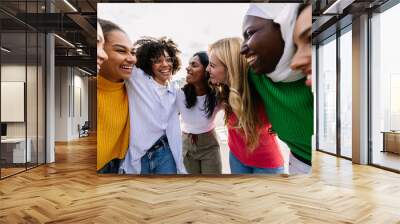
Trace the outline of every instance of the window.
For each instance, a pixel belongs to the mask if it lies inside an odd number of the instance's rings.
[[[324,151],[332,153],[336,153],[336,40],[336,36],[334,36],[318,47],[318,53],[318,95],[318,149]]]
[[[371,97],[370,101],[371,107],[371,134],[372,148],[371,161],[373,164],[397,170],[400,170],[400,97],[400,69],[398,52],[400,52],[400,43],[399,45],[400,34],[396,28],[400,19],[400,6],[399,4],[381,13],[375,14],[371,19],[371,31],[372,35],[371,40]]]
[[[0,32],[0,44],[1,48],[0,67],[0,81],[1,99],[7,99],[2,101],[0,108],[1,114],[4,115],[1,119],[2,128],[5,124],[7,129],[2,138],[0,146],[0,178],[4,178],[11,175],[18,173],[39,165],[45,163],[45,70],[44,68],[46,55],[45,52],[45,35],[34,28],[28,26],[23,22],[5,13],[0,12],[0,16],[3,21]],[[18,11],[19,16],[23,16],[27,13],[33,13],[40,12],[43,1],[25,2],[27,1],[1,1],[0,6],[19,6],[12,8]]]
[[[344,29],[340,38],[340,155],[345,157],[352,158],[352,33],[351,26]]]

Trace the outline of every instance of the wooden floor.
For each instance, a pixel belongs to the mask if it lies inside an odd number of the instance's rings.
[[[37,167],[37,164],[29,163],[27,163],[25,168],[25,164],[18,164],[17,167],[10,167],[11,166],[13,166],[13,164],[9,165],[9,167],[5,167],[7,168],[2,167],[0,171],[1,173],[1,178],[5,178],[9,176],[14,175],[21,172],[28,170],[26,169],[31,169]]]
[[[312,176],[272,177],[256,176],[190,177],[144,177],[97,175],[95,171],[96,141],[91,137],[80,141],[56,145],[56,163],[39,167],[0,181],[0,223],[158,223],[366,223],[400,223],[400,175],[368,166],[352,165],[350,161],[339,159],[319,152],[314,154],[314,167]]]
[[[373,163],[379,165],[387,167],[398,170],[400,170],[400,154],[398,154],[390,152],[383,152],[376,150],[373,155]]]
[[[24,167],[22,168],[1,168],[1,178],[2,178],[18,173],[26,170],[26,168]]]

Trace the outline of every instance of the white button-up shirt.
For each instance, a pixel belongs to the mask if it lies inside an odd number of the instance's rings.
[[[178,174],[185,174],[187,173],[183,163],[182,148],[182,140],[180,124],[177,110],[176,99],[178,88],[170,81],[164,90],[151,76],[145,74],[144,71],[134,66],[133,72],[130,79],[126,81],[126,85],[128,96],[130,120],[130,132],[129,147],[125,158],[120,167],[120,172],[124,172],[128,174],[140,174],[141,170],[141,159],[155,142],[161,137],[166,134],[175,162]]]

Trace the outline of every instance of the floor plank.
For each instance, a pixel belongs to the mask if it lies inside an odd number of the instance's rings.
[[[96,138],[90,137],[77,141],[56,145],[56,163],[42,166],[0,181],[0,223],[400,223],[400,175],[369,166],[354,165],[349,161],[318,152],[314,152],[313,171],[312,176],[296,176],[286,177],[258,176],[156,177],[101,175],[95,174]]]

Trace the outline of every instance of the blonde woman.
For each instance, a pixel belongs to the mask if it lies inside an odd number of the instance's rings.
[[[244,56],[240,55],[240,46],[242,42],[240,38],[226,38],[217,41],[210,46],[209,50],[210,62],[206,70],[210,73],[210,80],[217,90],[217,96],[219,101],[225,110],[225,122],[228,128],[228,144],[230,151],[229,159],[230,163],[231,173],[236,174],[258,173],[271,174],[278,174],[284,172],[283,159],[275,135],[270,131],[271,125],[265,115],[263,106],[255,92],[252,93],[247,78],[248,65]]]

